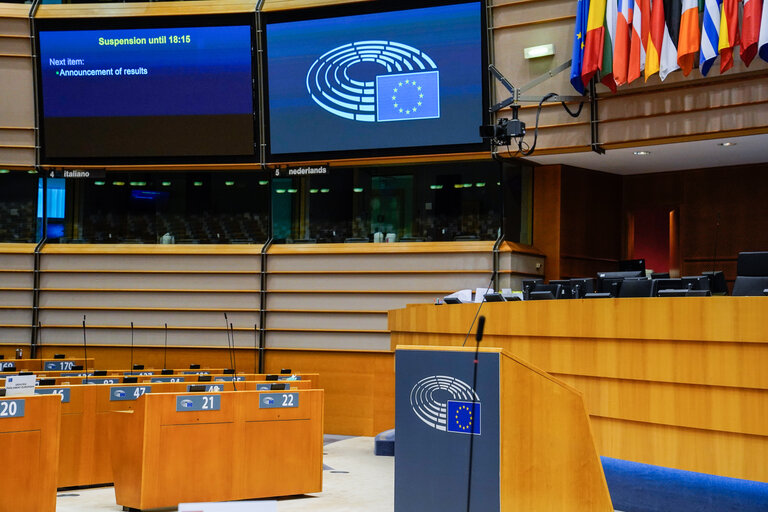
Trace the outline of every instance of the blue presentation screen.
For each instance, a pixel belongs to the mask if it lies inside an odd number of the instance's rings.
[[[251,25],[229,25],[161,28],[137,28],[90,30],[40,30],[39,36],[44,148],[46,158],[176,156],[203,155],[245,155],[254,153],[252,46]]]
[[[478,128],[484,121],[484,64],[482,6],[480,2],[467,3],[329,18],[267,23],[266,31],[268,87],[269,153],[274,157],[291,154],[479,144]]]

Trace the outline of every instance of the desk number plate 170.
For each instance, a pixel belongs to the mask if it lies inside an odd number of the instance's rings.
[[[293,392],[287,393],[264,393],[260,395],[259,408],[294,408],[299,406],[299,393]]]
[[[221,395],[189,395],[187,396],[176,396],[176,411],[179,412],[202,411],[209,411],[220,410],[221,406]]]

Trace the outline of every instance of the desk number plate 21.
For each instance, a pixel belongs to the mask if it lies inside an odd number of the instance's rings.
[[[192,395],[190,396],[176,396],[176,411],[179,412],[202,411],[207,411],[220,410],[221,406],[221,395]]]

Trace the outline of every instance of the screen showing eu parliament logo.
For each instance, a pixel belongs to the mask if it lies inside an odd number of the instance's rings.
[[[484,72],[481,3],[474,2],[332,18],[267,23],[266,35],[268,87],[269,149],[271,155],[353,150],[470,144],[479,142],[478,130],[483,118]],[[312,135],[297,142],[297,122]]]

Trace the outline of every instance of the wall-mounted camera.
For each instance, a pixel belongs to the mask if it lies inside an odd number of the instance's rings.
[[[490,139],[492,144],[498,146],[505,146],[510,144],[512,138],[522,138],[525,134],[525,124],[517,118],[513,119],[499,118],[496,125],[483,125],[479,127],[479,133],[482,139]]]

